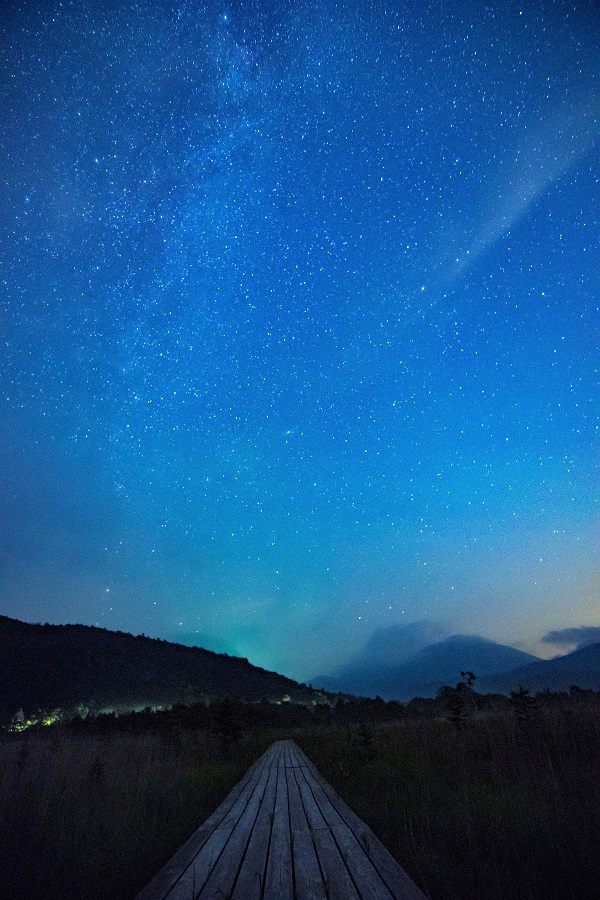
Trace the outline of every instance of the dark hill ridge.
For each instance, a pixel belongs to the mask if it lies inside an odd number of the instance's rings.
[[[566,690],[574,684],[583,689],[600,690],[600,643],[594,643],[576,650],[568,654],[548,660],[540,660],[517,668],[509,672],[481,679],[480,690],[485,691],[507,693],[521,685],[534,692],[546,690]]]
[[[281,675],[253,666],[245,659],[219,654],[197,647],[189,647],[151,638],[82,625],[53,625],[29,624],[0,615],[0,719],[5,720],[22,707],[26,712],[38,709],[72,709],[80,705],[96,710],[107,708],[135,708],[228,697],[250,701],[268,700],[279,701],[286,695],[296,702],[309,703],[319,696],[317,692]]]
[[[441,685],[454,684],[460,679],[460,672],[469,670],[475,672],[478,678],[477,687],[481,676],[507,672],[538,659],[532,655],[478,636],[455,635],[423,647],[409,659],[396,665],[368,665],[363,658],[353,661],[332,676],[314,679],[314,683],[329,691],[340,691],[362,695],[373,696],[378,694],[384,699],[408,700],[415,696],[433,697]]]
[[[567,690],[571,684],[596,690],[600,687],[600,644],[594,644],[555,659],[544,660],[518,650],[480,637],[464,635],[453,636],[424,647],[407,660],[394,665],[372,665],[362,656],[330,676],[312,679],[314,683],[328,691],[339,691],[373,697],[378,694],[385,700],[410,700],[413,696],[433,697],[443,684],[456,684],[462,670],[475,672],[477,679],[475,687],[477,691],[507,693],[521,685],[533,691],[551,690],[556,691]]]
[[[600,643],[590,645],[551,660],[543,660],[508,646],[475,636],[456,635],[424,647],[410,659],[393,666],[369,666],[363,658],[350,663],[332,676],[313,679],[314,683],[331,692],[339,691],[373,697],[378,694],[385,700],[394,699],[404,701],[416,696],[433,697],[441,686],[457,684],[461,671],[473,671],[477,676],[475,691],[508,694],[520,685],[534,692],[546,690],[565,691],[573,684],[585,689],[600,690]]]

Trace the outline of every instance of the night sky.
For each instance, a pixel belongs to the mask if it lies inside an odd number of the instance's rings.
[[[550,631],[599,624],[594,530],[598,261],[596,246],[598,161],[594,149],[600,16],[594,0],[237,0],[223,3],[162,0],[26,0],[2,3],[0,403],[1,613],[33,622],[77,622],[206,646],[303,680],[329,670],[358,653],[377,629],[425,621],[447,633],[477,634],[547,656],[557,651],[540,639]]]

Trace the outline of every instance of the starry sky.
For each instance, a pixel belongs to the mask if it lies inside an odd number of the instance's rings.
[[[303,680],[345,663],[379,629],[426,621],[451,633],[479,634],[548,657],[547,632],[598,625],[595,545],[597,301],[597,69],[600,18],[595,0],[237,0],[229,2],[178,0],[22,0],[2,3],[0,381],[0,613],[28,621],[88,624],[205,646]]]

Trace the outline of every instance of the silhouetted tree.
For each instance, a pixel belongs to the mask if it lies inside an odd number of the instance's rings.
[[[537,705],[534,698],[531,695],[529,689],[519,685],[517,690],[510,693],[510,702],[517,719],[521,726],[528,726],[530,725],[537,710]]]

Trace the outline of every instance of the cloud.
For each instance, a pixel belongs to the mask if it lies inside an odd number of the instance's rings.
[[[355,662],[361,664],[396,665],[409,660],[425,647],[442,640],[449,635],[439,624],[425,620],[407,624],[396,624],[378,629],[372,634],[360,656]]]
[[[581,626],[551,631],[542,638],[542,642],[560,645],[575,645],[576,649],[591,645],[596,643],[600,643],[600,626]]]
[[[491,181],[489,196],[483,202],[485,211],[470,241],[465,243],[461,251],[454,248],[455,259],[451,262],[447,274],[451,281],[461,275],[518,223],[550,188],[577,165],[593,149],[596,138],[597,104],[595,91],[584,91],[578,96],[572,96],[553,107],[546,109],[537,122],[531,121],[521,128],[520,137],[506,163]]]

